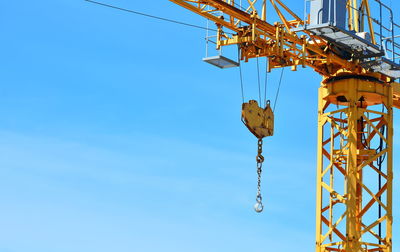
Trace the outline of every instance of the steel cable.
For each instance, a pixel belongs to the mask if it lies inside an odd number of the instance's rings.
[[[282,68],[278,87],[276,94],[273,108],[273,112],[275,112],[275,109],[277,102],[279,94],[282,81],[284,70],[284,68]]]
[[[266,108],[267,104],[267,85],[268,69],[268,58],[266,58],[266,69],[265,76],[264,91],[264,99],[265,103],[264,105]]]
[[[259,59],[257,56],[256,60],[257,58],[257,72],[258,82],[259,98],[259,105],[262,106],[261,91],[260,73],[259,66]]]
[[[187,26],[200,29],[212,31],[217,32],[219,31],[215,29],[210,29],[206,27],[196,25],[179,21],[148,14],[145,13],[132,10],[104,3],[91,0],[84,0],[84,1],[102,6],[114,9],[131,13],[147,17],[164,21],[173,23]],[[224,33],[232,34],[234,33],[226,32]]]

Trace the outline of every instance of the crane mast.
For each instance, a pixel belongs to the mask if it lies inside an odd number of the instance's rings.
[[[217,48],[236,44],[240,49],[240,60],[247,62],[250,58],[264,57],[268,58],[268,71],[275,68],[290,67],[294,71],[301,67],[310,67],[322,76],[318,104],[318,122],[316,220],[316,252],[391,252],[392,248],[393,146],[393,108],[400,108],[400,86],[395,80],[400,77],[400,66],[395,62],[399,55],[395,51],[395,44],[393,12],[379,0],[320,0],[306,1],[312,10],[302,19],[280,0],[259,1],[255,0],[247,0],[245,5],[240,5],[234,0],[169,0],[183,7],[214,22],[217,27]],[[371,12],[371,2],[376,5],[382,17],[382,10],[389,10],[391,21],[390,28],[384,27],[382,19],[373,18]],[[279,22],[269,23],[266,16],[270,6],[279,18]],[[388,37],[382,36],[385,29],[392,35]]]

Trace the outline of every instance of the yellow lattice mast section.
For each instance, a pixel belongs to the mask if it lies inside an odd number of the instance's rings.
[[[255,0],[247,0],[245,5],[239,6],[235,0],[169,0],[215,22],[218,30],[217,39],[217,48],[232,45],[238,45],[240,49],[240,59],[245,62],[252,58],[268,57],[268,70],[290,66],[292,70],[307,66],[312,68],[323,77],[319,91],[318,144],[316,218],[316,252],[336,251],[341,252],[392,252],[392,191],[393,170],[392,166],[393,128],[393,107],[400,108],[400,91],[399,84],[393,81],[400,77],[400,66],[395,62],[398,55],[395,51],[393,31],[394,23],[388,28],[383,27],[382,20],[373,19],[371,12],[372,1],[380,11],[390,9],[380,1],[356,0],[305,0],[310,4],[311,11],[302,19],[280,0],[259,1]],[[259,139],[273,134],[273,115],[268,107],[262,112],[255,102],[244,103],[243,116],[248,127]],[[266,17],[268,7],[272,9],[279,18],[279,22],[269,23]],[[251,116],[250,111],[258,111],[262,118]],[[391,37],[385,37],[382,32],[385,28],[390,33]],[[392,46],[384,50],[383,44]]]

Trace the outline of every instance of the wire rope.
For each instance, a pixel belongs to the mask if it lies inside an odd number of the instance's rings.
[[[107,4],[104,3],[91,0],[84,0],[84,1],[106,7],[117,10],[132,13],[138,15],[144,16],[150,18],[157,19],[163,21],[169,22],[186,26],[190,27],[195,28],[212,31],[217,32],[219,31],[215,29],[209,29],[209,28],[184,22],[171,19],[157,16],[148,14],[141,12],[136,11],[129,9],[124,8],[113,5]],[[226,32],[225,33],[232,34],[234,33]]]
[[[276,94],[273,108],[273,112],[275,112],[275,110],[277,102],[279,95],[281,85],[284,71],[284,69],[283,67],[281,71],[280,78],[278,88]]]
[[[265,103],[264,105],[266,108],[267,102],[267,88],[268,72],[268,58],[266,58],[266,68],[265,75],[264,90],[264,99]]]
[[[240,81],[241,89],[242,103],[245,103],[244,92],[243,80],[242,73],[241,63],[239,61],[239,65]]]
[[[259,66],[259,59],[257,56],[256,60],[257,58],[257,70],[258,84],[259,98],[259,102],[260,106],[262,106],[261,91],[260,73]]]
[[[242,99],[242,103],[245,103],[244,92],[243,78],[241,65],[240,56],[240,47],[238,44],[238,59],[239,67],[240,81],[241,93]]]

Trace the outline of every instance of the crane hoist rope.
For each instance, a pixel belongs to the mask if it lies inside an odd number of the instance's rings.
[[[267,92],[268,76],[268,61],[266,61],[265,70],[264,88],[264,106],[266,106],[267,102]]]
[[[284,69],[286,68],[282,68],[281,71],[279,82],[275,98],[274,102],[273,111],[274,113],[276,108],[278,97],[279,97],[280,89],[281,86],[284,73]]]
[[[239,70],[240,84],[241,90],[242,104],[245,103],[244,92],[243,78],[241,65],[239,62]],[[240,47],[238,47],[238,58],[240,54]],[[239,61],[240,63],[240,60]]]
[[[264,108],[260,107],[256,100],[251,100],[248,102],[244,102],[242,105],[242,121],[249,130],[252,133],[256,136],[258,140],[257,147],[258,149],[256,158],[257,168],[257,188],[256,203],[254,206],[255,211],[259,213],[262,212],[264,207],[262,202],[261,187],[261,182],[262,168],[264,160],[262,153],[263,138],[273,135],[274,119],[273,112],[270,105],[270,100],[266,101],[266,104]],[[259,94],[260,98],[261,96],[260,92]]]
[[[273,135],[274,123],[274,115],[273,110],[275,110],[283,77],[283,71],[281,72],[274,102],[274,109],[272,109],[270,100],[267,100],[267,94],[268,62],[266,63],[266,67],[264,89],[264,100],[262,100],[261,89],[260,72],[259,61],[257,57],[257,71],[259,104],[256,100],[250,100],[246,104],[244,96],[243,74],[242,73],[241,64],[239,64],[239,69],[242,100],[242,121],[252,134],[256,136],[258,140],[257,145],[258,150],[256,158],[257,170],[257,189],[256,202],[254,206],[255,211],[258,213],[262,212],[264,208],[262,201],[261,188],[261,180],[263,163],[265,159],[262,154],[263,138]]]
[[[258,88],[259,104],[262,105],[263,101],[262,103],[261,88],[260,74],[259,59],[260,58],[256,58],[257,60],[257,74]]]

